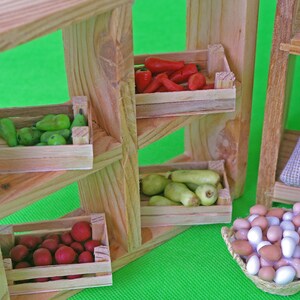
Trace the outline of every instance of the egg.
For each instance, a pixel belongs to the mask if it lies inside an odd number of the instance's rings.
[[[258,277],[262,279],[263,280],[270,282],[272,282],[275,276],[275,271],[273,267],[269,266],[267,266],[260,268],[260,269],[258,273]]]
[[[267,221],[266,217],[262,216],[259,216],[257,217],[251,222],[251,226],[254,227],[254,226],[258,226],[263,230],[265,230],[268,226],[268,219]]]
[[[272,208],[267,212],[266,216],[271,216],[278,217],[276,218],[282,219],[282,217],[285,212],[285,210],[281,208]]]
[[[273,225],[272,227],[271,225],[267,231],[267,237],[269,241],[273,243],[274,242],[279,241],[282,237],[283,233],[283,229],[279,226],[277,225]]]
[[[295,230],[295,225],[290,221],[283,221],[280,223],[280,227],[284,230]]]
[[[276,217],[272,216],[266,216],[266,218],[268,222],[268,224],[269,226],[278,225],[280,224],[280,219]]]
[[[300,245],[296,245],[296,246],[293,256],[295,258],[300,258]]]
[[[292,220],[293,224],[297,227],[299,227],[300,225],[300,214],[296,215],[295,215]]]
[[[231,243],[233,251],[238,254],[242,256],[246,256],[250,255],[253,251],[253,249],[251,245],[248,241],[242,240],[236,240]]]
[[[260,263],[261,267],[272,266],[274,265],[274,262],[269,261],[264,259],[265,258],[260,257]]]
[[[289,260],[285,258],[282,258],[280,259],[273,264],[274,269],[276,270],[283,266],[288,266],[290,262],[289,261]]]
[[[292,265],[296,272],[296,277],[299,278],[300,278],[300,259],[298,258],[293,258],[294,259],[291,259],[290,263],[291,265],[291,267]]]
[[[239,218],[235,220],[233,224],[233,228],[234,230],[245,229],[250,229],[251,226],[249,221],[245,219],[241,218]]]
[[[262,241],[257,245],[256,250],[258,253],[261,247],[262,249],[262,247],[267,245],[271,245],[272,244],[268,241]]]
[[[294,239],[296,243],[297,244],[298,244],[300,239],[299,235],[296,231],[288,230],[284,230],[283,233],[283,237],[290,237]]]
[[[279,285],[285,285],[293,281],[296,275],[296,273],[295,269],[291,266],[283,266],[276,270],[275,276],[274,279],[275,283]]]
[[[248,217],[248,220],[251,224],[251,222],[260,215],[257,214],[253,214]]]
[[[281,251],[279,247],[274,245],[267,245],[260,248],[259,253],[263,259],[267,260],[268,261],[274,262],[279,260],[280,259],[282,255]]]
[[[235,238],[238,240],[248,240],[247,235],[249,230],[247,229],[241,229],[237,230],[234,234]]]
[[[283,256],[287,258],[291,258],[293,255],[296,247],[296,243],[294,239],[290,237],[285,237],[281,240],[281,244],[282,252]]]
[[[284,213],[282,217],[282,220],[287,221],[291,221],[292,220],[294,215],[291,211],[288,211]]]
[[[253,206],[250,209],[250,214],[256,214],[262,216],[266,215],[267,211],[268,211],[266,207],[267,206],[265,206],[261,204],[257,204]]]
[[[251,256],[246,265],[246,269],[248,273],[252,275],[256,275],[258,272],[260,268],[260,261],[257,255],[252,255],[254,256]]]
[[[262,240],[262,229],[258,226],[254,226],[249,230],[247,235],[248,239],[248,240],[251,244],[255,244],[255,245],[259,244]]]
[[[299,214],[300,212],[300,202],[296,203],[293,205],[293,213],[295,214]]]

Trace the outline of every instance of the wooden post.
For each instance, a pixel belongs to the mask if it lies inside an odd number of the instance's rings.
[[[258,0],[187,0],[187,47],[189,50],[206,48],[209,44],[221,43],[224,47],[229,64],[237,79],[242,85],[242,91],[240,95],[237,95],[236,110],[234,113],[230,113],[207,116],[195,121],[190,125],[186,127],[185,134],[185,141],[186,153],[194,160],[198,160],[203,161],[224,159],[226,163],[226,168],[234,198],[241,195],[244,187],[248,155],[248,140],[250,124],[253,78],[256,38],[258,4]]]

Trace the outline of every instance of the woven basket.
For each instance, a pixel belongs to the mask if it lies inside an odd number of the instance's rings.
[[[224,240],[230,253],[234,259],[238,264],[247,277],[260,289],[266,292],[271,294],[284,295],[284,296],[291,295],[298,293],[300,290],[300,280],[294,281],[289,284],[282,286],[283,285],[278,285],[273,282],[268,282],[261,279],[257,276],[251,275],[247,272],[245,263],[240,256],[235,253],[234,252],[232,248],[230,240],[233,235],[233,229],[231,228],[226,227],[222,227],[221,232]]]

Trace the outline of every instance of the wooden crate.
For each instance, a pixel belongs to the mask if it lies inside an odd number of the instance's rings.
[[[69,115],[71,121],[81,108],[88,120],[88,126],[74,127],[72,132],[73,140],[73,144],[52,146],[39,146],[9,147],[4,140],[0,138],[0,174],[26,172],[34,172],[83,169],[92,169],[93,165],[93,147],[91,111],[86,97],[73,97],[72,100],[64,104],[39,106],[32,107],[10,108],[0,109],[0,118],[11,118],[14,122],[17,129],[33,125],[43,117],[48,114],[59,114],[61,113]]]
[[[207,83],[214,83],[215,88],[208,90],[185,91],[175,92],[161,92],[140,94],[136,94],[136,111],[138,119],[147,118],[173,116],[205,114],[223,112],[231,112],[235,110],[236,94],[235,77],[231,71],[222,44],[209,45],[206,50],[198,50],[150,55],[143,55],[135,56],[135,66],[143,65],[146,58],[150,56],[179,61],[183,61],[186,63],[195,63],[199,65],[202,73],[206,76]]]
[[[219,191],[219,198],[216,204],[211,206],[186,207],[182,206],[148,206],[149,197],[141,194],[141,219],[142,227],[178,225],[193,225],[219,223],[227,223],[231,222],[232,208],[232,204],[231,197],[223,160],[218,161],[198,162],[190,162],[169,164],[146,166],[140,168],[140,177],[142,178],[146,175],[152,173],[159,173],[161,174],[180,169],[208,169],[217,171],[221,176],[221,182],[224,188]]]
[[[112,285],[112,275],[111,262],[108,238],[105,218],[105,214],[91,214],[93,215],[65,218],[52,221],[20,224],[4,226],[0,226],[0,244],[2,253],[4,258],[2,262],[4,266],[6,278],[10,295],[29,294],[34,293],[54,291],[79,289],[84,288]],[[95,257],[95,262],[91,263],[87,263],[63,265],[54,265],[38,267],[32,267],[21,269],[12,269],[12,262],[9,257],[9,251],[15,243],[16,234],[28,234],[44,236],[50,233],[61,233],[70,230],[73,224],[79,221],[87,221],[91,223],[92,229],[92,239],[101,241],[101,246],[95,247],[94,253]],[[16,283],[16,281],[25,281],[37,278],[46,278],[58,276],[76,275],[81,273],[84,277],[73,279],[62,279],[53,281],[41,282]]]

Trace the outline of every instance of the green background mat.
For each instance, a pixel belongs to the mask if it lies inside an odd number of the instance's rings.
[[[230,255],[222,239],[220,231],[223,224],[194,226],[113,274],[113,286],[109,287],[87,289],[75,295],[71,299],[278,299],[282,297],[262,292],[245,276]],[[4,107],[61,103],[69,99],[65,72],[61,32],[59,31],[0,54],[0,106]],[[264,108],[276,0],[261,0],[260,3],[252,113],[248,168],[244,195],[234,201],[233,218],[248,216],[249,207],[255,203],[256,188]],[[133,7],[134,24],[134,49],[136,54],[185,50],[185,21],[186,15],[185,0],[136,0]],[[55,219],[77,208],[79,204],[77,185],[73,184],[2,220],[2,224],[16,223],[49,219]],[[140,164],[161,163],[183,152],[183,129],[139,151]],[[295,81],[287,128],[300,130],[299,117],[299,75],[296,71]],[[299,299],[299,294],[287,299]],[[300,63],[296,59],[296,67]]]

